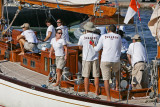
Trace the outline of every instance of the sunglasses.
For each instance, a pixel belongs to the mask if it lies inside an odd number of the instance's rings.
[[[56,23],[60,23],[62,22],[58,22]]]
[[[57,34],[61,34],[62,36],[62,33],[61,32],[57,32]]]

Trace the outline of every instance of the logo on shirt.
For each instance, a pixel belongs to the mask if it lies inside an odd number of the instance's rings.
[[[84,39],[99,39],[96,37],[84,37]]]
[[[105,39],[109,39],[113,40],[114,39],[118,39],[118,37],[116,36],[105,36]]]

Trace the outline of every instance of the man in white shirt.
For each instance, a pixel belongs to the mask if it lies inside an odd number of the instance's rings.
[[[93,76],[95,80],[94,79],[95,85],[95,91],[96,95],[100,94],[98,93],[99,85],[99,65],[98,56],[98,52],[95,52],[95,51],[92,46],[92,45],[89,44],[89,42],[95,42],[93,43],[97,44],[99,39],[99,35],[93,33],[93,31],[97,28],[95,28],[93,23],[92,22],[88,22],[83,26],[86,31],[86,34],[81,35],[78,43],[80,49],[84,49],[81,51],[83,52],[82,55],[83,55],[82,60],[83,60],[82,65],[82,76],[84,77],[85,93],[86,94],[88,94],[89,82],[90,71],[93,70]]]
[[[60,37],[66,41],[66,42],[70,44],[69,37],[68,30],[67,26],[62,25],[64,24],[62,20],[60,19],[57,20],[57,26],[59,26],[55,29],[61,29],[63,34],[62,33],[62,37]]]
[[[18,55],[24,55],[24,49],[31,51],[34,51],[32,49],[37,45],[38,41],[36,36],[34,32],[30,29],[29,30],[30,26],[28,23],[24,23],[21,27],[23,30],[23,31],[20,36],[19,34],[17,37],[17,42],[18,40],[21,48],[21,53]]]
[[[118,90],[118,83],[119,77],[120,63],[121,47],[121,36],[117,34],[116,33],[116,27],[115,25],[111,25],[110,24],[108,33],[101,36],[98,42],[97,46],[94,47],[95,50],[96,51],[98,51],[103,48],[102,54],[101,57],[101,63],[100,67],[102,72],[102,76],[104,81],[105,90],[107,95],[107,101],[111,101],[110,90],[109,80],[111,79],[111,67],[113,72],[116,72],[116,90]],[[94,44],[92,45],[94,46]]]
[[[132,83],[132,89],[141,89],[144,83],[146,85],[144,82],[146,82],[145,80],[143,83],[142,78],[143,77],[144,79],[143,75],[146,76],[143,74],[147,74],[147,71],[144,71],[145,67],[145,63],[147,62],[146,54],[144,46],[142,45],[140,41],[141,41],[141,39],[139,35],[137,33],[133,38],[132,36],[133,43],[130,44],[127,52],[127,56],[130,64],[131,64],[133,68],[132,69],[132,80],[131,85]]]
[[[46,19],[46,24],[48,27],[46,33],[46,39],[45,37],[44,42],[46,42],[50,43],[52,38],[56,37],[55,36],[55,29],[51,22],[51,19]]]

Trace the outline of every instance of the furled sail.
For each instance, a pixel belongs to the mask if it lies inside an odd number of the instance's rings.
[[[95,4],[97,1],[101,1],[99,0],[34,0],[36,1],[41,1],[42,3],[42,1],[46,2],[55,3],[69,5],[82,5]],[[33,0],[32,0],[32,1],[33,1]]]
[[[151,16],[150,20],[148,24],[148,26],[152,34],[152,36],[154,36],[158,42],[160,39],[160,17],[159,19],[160,15],[160,9],[159,4],[157,4]]]

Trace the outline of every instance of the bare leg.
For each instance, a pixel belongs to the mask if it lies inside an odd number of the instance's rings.
[[[21,49],[21,53],[18,55],[24,55],[24,43],[27,42],[23,39],[20,39],[19,42]]]
[[[88,94],[89,88],[89,78],[87,77],[85,77],[84,80],[85,92],[85,94]]]
[[[56,70],[57,76],[57,78],[56,83],[52,86],[58,86],[60,83],[60,79],[62,74],[62,70],[57,68]]]
[[[98,95],[99,95],[99,77],[95,77],[94,84],[95,82],[95,94]]]
[[[119,88],[119,72],[120,71],[116,72],[116,89],[118,92]]]
[[[107,96],[107,101],[111,101],[110,91],[109,80],[104,80],[104,85]]]

